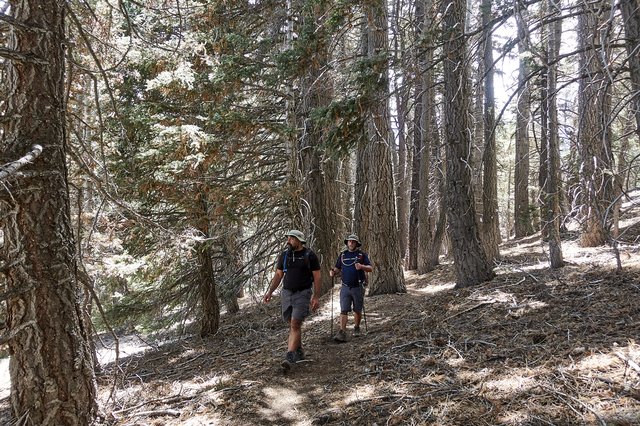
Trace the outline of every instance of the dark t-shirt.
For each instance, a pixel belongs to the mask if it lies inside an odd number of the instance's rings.
[[[281,253],[276,264],[276,268],[285,272],[283,283],[283,288],[293,291],[299,291],[311,288],[313,284],[313,276],[312,271],[320,270],[320,264],[317,255],[310,249],[305,248],[297,251],[289,250]],[[304,257],[308,250],[308,262]],[[286,266],[284,263],[286,257]]]
[[[355,269],[355,263],[359,263],[365,265],[372,265],[366,253],[359,250],[352,251],[346,250],[339,255],[335,265],[336,268],[341,269],[342,277],[342,282],[349,287],[358,287],[360,283],[365,281],[365,271]]]

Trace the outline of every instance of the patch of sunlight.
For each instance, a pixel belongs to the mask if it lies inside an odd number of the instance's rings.
[[[293,424],[302,426],[303,425],[311,424],[309,419],[311,416],[307,413],[300,410],[305,398],[295,390],[282,387],[267,387],[262,390],[266,398],[264,402],[267,406],[258,410],[267,420],[274,422],[282,422],[283,418],[295,422]]]
[[[194,377],[194,379],[190,381],[184,381],[180,382],[180,386],[186,390],[197,390],[208,389],[214,392],[229,386],[229,384],[232,380],[230,376],[220,375],[214,375],[211,377]]]
[[[119,338],[118,351],[118,357],[121,361],[124,358],[140,353],[153,348],[153,347],[136,335],[129,335],[127,336],[123,336]],[[100,365],[106,365],[115,361],[116,357],[116,346],[114,342],[111,341],[105,344],[98,342],[97,358]]]
[[[518,267],[518,270],[526,272],[530,272],[547,270],[549,267],[549,263],[548,261],[545,261],[541,262],[537,262],[530,265],[523,265]],[[563,249],[564,251],[564,246]]]
[[[11,382],[10,383],[9,362],[10,358],[9,357],[5,358],[0,358],[0,399],[2,399],[9,396],[10,392]]]
[[[201,426],[220,425],[224,424],[223,419],[209,408],[207,413],[199,414],[189,414],[189,418],[186,420],[181,422],[180,424],[186,426]]]
[[[460,380],[472,383],[481,382],[485,381],[487,378],[493,374],[493,369],[488,368],[484,368],[478,371],[476,370],[462,370],[457,373],[457,376]]]
[[[445,362],[452,367],[457,368],[463,367],[466,362],[465,358],[458,354],[457,355],[452,357],[448,358]]]
[[[447,283],[445,284],[432,284],[422,288],[414,289],[418,293],[429,294],[433,294],[446,291],[451,290],[455,287],[455,283]]]
[[[584,370],[590,373],[598,370],[603,371],[609,370],[611,368],[617,368],[621,365],[626,366],[629,361],[632,363],[637,363],[640,359],[640,348],[632,340],[630,344],[627,348],[615,344],[610,353],[595,353],[585,357],[567,368],[567,370]]]
[[[339,408],[350,404],[358,401],[370,399],[375,395],[376,388],[374,386],[366,384],[368,385],[363,385],[357,386],[352,389],[350,394],[347,394],[344,398],[340,399],[338,398],[334,404],[335,405],[340,405],[334,408]]]
[[[530,415],[529,413],[521,411],[507,411],[498,417],[498,419],[500,424],[516,425],[539,424],[551,424],[542,422],[539,418]]]
[[[484,383],[484,388],[493,392],[494,393],[502,395],[507,394],[515,394],[525,392],[537,386],[536,378],[530,370],[526,370],[519,372],[515,369],[509,371],[508,376],[493,380],[489,380]]]

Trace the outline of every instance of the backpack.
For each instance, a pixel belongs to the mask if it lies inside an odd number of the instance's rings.
[[[359,249],[354,252],[358,254],[354,263],[359,263],[363,264],[364,258],[364,252],[363,252]],[[364,275],[364,279],[360,281],[364,287],[367,287],[368,283],[368,274],[364,271],[358,271],[360,272]],[[345,250],[341,253],[340,258],[341,262],[343,266],[351,266],[344,263],[344,255],[350,251],[346,250]]]
[[[302,254],[304,261],[306,269],[310,269],[310,258],[309,260],[310,253],[310,249],[305,247],[303,254]],[[286,250],[284,254],[283,265],[283,272],[286,273],[289,265],[288,266],[287,260],[289,252],[293,253],[292,250]],[[295,256],[291,256],[294,257],[295,259]]]

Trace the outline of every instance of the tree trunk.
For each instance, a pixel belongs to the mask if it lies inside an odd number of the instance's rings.
[[[8,344],[10,353],[11,401],[14,417],[24,424],[45,425],[87,425],[92,423],[96,412],[96,385],[87,324],[83,322],[77,260],[71,224],[66,159],[66,145],[64,92],[65,2],[50,0],[33,1],[10,1],[10,10],[17,23],[34,26],[38,31],[13,27],[9,34],[7,48],[25,56],[24,60],[6,60],[8,94],[0,156],[0,165],[15,160],[29,151],[34,143],[44,147],[42,155],[23,169],[23,175],[9,185],[0,185],[0,206],[2,210],[4,239],[1,258],[6,259],[8,267],[5,271],[7,290],[14,295],[7,300],[7,321],[10,338]]]
[[[483,232],[482,241],[489,261],[493,262],[499,258],[499,250],[500,236],[498,210],[496,140],[495,135],[495,109],[494,76],[492,38],[490,22],[491,18],[491,0],[482,0],[482,17],[484,38],[483,59],[483,67],[485,71],[484,94],[484,109],[483,113],[484,123],[483,181],[482,202],[483,213],[482,228]]]
[[[518,44],[519,60],[518,91],[515,144],[514,198],[514,229],[516,238],[520,238],[534,234],[532,221],[528,187],[529,183],[530,162],[529,155],[529,122],[531,118],[530,104],[531,100],[530,87],[528,81],[530,69],[529,59],[524,56],[528,50],[528,25],[529,21],[526,7],[520,4],[516,16],[519,40]]]
[[[407,80],[406,76],[400,71],[394,73],[394,86],[392,90],[395,95],[395,100],[397,107],[397,135],[398,139],[396,173],[396,201],[397,207],[399,244],[402,260],[406,257],[408,250],[408,236],[409,204],[410,200],[409,191],[411,181],[410,176],[412,157],[409,150],[411,145],[407,144],[406,121],[410,92],[409,85],[401,83]],[[393,18],[392,23],[394,46],[394,63],[401,64],[403,52],[407,50],[403,40],[401,23],[399,21],[400,16],[399,1],[393,4]]]
[[[406,291],[401,262],[396,217],[391,148],[392,139],[388,100],[389,93],[388,68],[388,25],[386,0],[377,0],[367,4],[366,11],[368,34],[368,58],[373,63],[378,76],[376,93],[371,95],[377,97],[370,106],[366,127],[368,144],[366,149],[367,183],[370,189],[370,209],[369,228],[367,244],[370,256],[375,267],[370,280],[369,295],[386,294]]]
[[[548,233],[550,265],[553,270],[564,265],[560,235],[560,199],[559,194],[561,186],[559,177],[560,171],[560,160],[558,126],[558,118],[556,101],[557,83],[557,60],[560,48],[562,21],[558,19],[549,23],[547,55],[547,95],[546,99],[547,109],[547,150],[546,148],[548,166],[544,189],[547,202],[546,216],[545,220]],[[551,16],[560,16],[560,1],[549,0]]]
[[[464,12],[465,4],[464,0],[453,0],[452,2],[442,6],[444,41],[443,51],[444,57],[444,100],[447,167],[447,217],[449,225],[455,266],[457,287],[465,287],[481,283],[492,279],[494,274],[481,244],[476,220],[471,175],[468,165],[471,140],[468,131],[469,126],[468,119],[469,108],[468,101],[468,72],[466,64],[466,45],[463,33],[465,15]]]
[[[633,97],[632,110],[633,108],[636,124],[636,132],[640,138],[640,2],[637,0],[620,0],[620,7],[622,15],[625,32],[625,44],[628,56],[628,64],[631,81],[631,86]]]
[[[425,98],[424,94],[425,90],[423,78],[417,78],[414,94],[413,143],[413,154],[411,172],[411,179],[409,213],[409,228],[411,231],[408,235],[408,248],[406,270],[417,270],[417,259],[419,247],[418,233],[414,231],[419,228],[420,192],[420,168],[422,153],[422,145],[424,138],[424,130],[422,120],[425,115],[423,112],[424,107],[423,103]],[[419,9],[415,11],[419,14]]]
[[[324,129],[315,122],[311,115],[318,109],[325,107],[331,102],[332,92],[332,85],[325,68],[329,58],[328,46],[323,42],[327,38],[316,36],[321,32],[322,20],[325,15],[325,2],[304,1],[302,5],[302,20],[297,32],[300,36],[296,43],[304,43],[308,40],[315,40],[314,60],[308,61],[308,65],[300,82],[301,97],[298,117],[302,120],[300,124],[300,142],[299,151],[304,189],[304,197],[309,208],[309,215],[303,227],[307,232],[308,244],[316,253],[322,264],[331,263],[335,254],[334,248],[336,239],[336,206],[330,182],[326,178],[324,168],[337,167],[335,161],[323,162],[325,133]],[[322,293],[331,288],[331,278],[326,274],[322,274]],[[335,177],[337,170],[330,170],[328,175]]]
[[[215,278],[210,247],[207,242],[202,242],[197,244],[196,250],[199,274],[198,275],[198,286],[201,302],[200,335],[204,337],[212,335],[218,331],[220,323],[220,307],[217,295],[216,288]]]
[[[419,63],[422,85],[424,87],[422,119],[423,125],[423,133],[422,154],[420,160],[419,180],[420,198],[418,209],[418,240],[417,267],[418,273],[423,274],[433,270],[438,263],[441,241],[434,241],[433,219],[430,212],[431,180],[431,172],[436,169],[432,164],[432,153],[437,152],[440,145],[440,139],[437,126],[436,113],[436,91],[434,81],[434,70],[429,68],[433,61],[434,52],[432,48],[427,48],[424,56]],[[421,31],[428,47],[433,45],[432,36],[434,22],[433,9],[433,1],[428,0],[425,5],[423,15]],[[420,18],[416,8],[416,19]],[[439,209],[443,210],[442,202]]]
[[[584,75],[579,84],[578,133],[581,166],[582,206],[584,222],[580,242],[583,247],[591,247],[603,245],[608,241],[607,224],[612,218],[605,216],[611,200],[613,188],[611,141],[610,119],[611,105],[610,85],[606,70],[607,62],[603,62],[602,54],[609,58],[609,48],[602,45],[601,26],[605,17],[600,16],[604,3],[598,1],[597,4],[583,5],[583,12],[578,19],[580,51],[580,68]]]

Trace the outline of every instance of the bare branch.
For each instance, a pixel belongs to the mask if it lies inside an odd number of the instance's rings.
[[[12,60],[30,63],[45,65],[49,64],[49,61],[43,59],[36,56],[32,54],[26,54],[15,50],[4,48],[0,48],[0,57],[3,57]]]
[[[0,13],[0,21],[5,22],[14,27],[19,28],[25,30],[46,33],[47,31],[41,28],[32,25],[28,25],[24,23],[19,21],[12,17],[4,13]]]
[[[0,345],[3,344],[7,343],[11,340],[21,331],[30,326],[35,326],[36,322],[33,320],[26,322],[10,330],[7,334],[0,336]]]
[[[41,145],[36,144],[32,146],[32,150],[23,157],[19,159],[4,166],[0,167],[0,182],[6,179],[18,170],[24,166],[30,163],[38,157],[41,153],[43,149]]]

